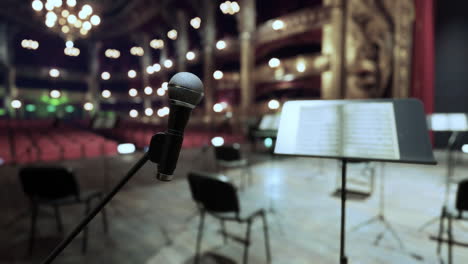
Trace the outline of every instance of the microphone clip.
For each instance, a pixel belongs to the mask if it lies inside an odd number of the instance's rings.
[[[161,132],[154,135],[151,140],[148,152],[150,161],[154,163],[158,164],[158,168],[157,179],[164,181],[168,181],[172,180],[174,172],[179,155],[183,140],[183,136],[180,134],[174,133],[168,132]]]

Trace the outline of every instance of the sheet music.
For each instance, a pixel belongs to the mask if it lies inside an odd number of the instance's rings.
[[[343,105],[342,109],[343,119],[343,155],[350,157],[374,158],[376,157],[388,159],[399,159],[400,157],[394,111],[392,103],[354,103]]]
[[[301,107],[299,114],[300,125],[296,137],[296,150],[298,154],[311,154],[331,156],[339,156],[341,153],[341,128],[340,107],[337,105],[330,105],[332,106],[310,107]]]

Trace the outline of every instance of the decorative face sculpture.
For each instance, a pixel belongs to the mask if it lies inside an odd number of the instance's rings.
[[[350,0],[348,8],[348,23],[346,49],[347,86],[345,96],[347,98],[378,98],[390,95],[390,90],[392,82],[393,62],[394,30],[394,25],[393,18],[387,7],[384,0]]]

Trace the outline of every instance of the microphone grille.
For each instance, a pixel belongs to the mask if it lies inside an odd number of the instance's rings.
[[[202,81],[195,75],[191,73],[187,72],[181,72],[174,75],[170,80],[168,84],[169,88],[169,98],[175,100],[181,101],[195,106],[202,100],[204,93],[204,87]]]

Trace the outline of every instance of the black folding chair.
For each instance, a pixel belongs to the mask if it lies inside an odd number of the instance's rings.
[[[448,237],[447,241],[448,247],[448,263],[451,264],[453,259],[453,247],[454,241],[453,237],[452,222],[457,221],[463,220],[468,221],[468,215],[462,213],[468,212],[468,179],[466,179],[460,182],[459,182],[456,195],[455,208],[448,208],[444,206],[442,209],[437,246],[437,252],[440,256],[442,242],[446,242],[442,238],[444,230],[446,231]],[[445,219],[447,219],[448,225],[446,230],[445,224]]]
[[[71,170],[61,167],[26,167],[21,169],[19,175],[23,190],[30,200],[31,212],[31,221],[28,252],[31,256],[35,238],[37,217],[39,206],[50,206],[54,209],[57,225],[58,232],[63,234],[63,227],[59,207],[64,205],[85,204],[85,215],[88,214],[91,208],[91,202],[95,199],[102,199],[103,194],[99,191],[90,191],[81,192],[74,175]],[[83,232],[82,252],[85,253],[87,246],[88,228],[85,228]],[[107,218],[104,208],[102,211],[102,218],[104,230],[107,234]]]
[[[227,145],[219,146],[214,148],[215,152],[215,156],[217,168],[221,167],[227,169],[232,169],[239,168],[241,169],[240,188],[244,188],[245,182],[243,181],[248,181],[251,185],[252,181],[252,174],[247,159],[243,158],[241,153],[239,144],[235,144],[231,145]]]
[[[250,235],[252,223],[257,217],[261,217],[263,224],[264,238],[267,261],[267,263],[271,263],[271,257],[268,232],[268,224],[266,218],[266,211],[262,208],[255,208],[249,211],[245,210],[241,212],[237,190],[234,185],[221,179],[215,175],[199,172],[190,172],[188,176],[192,197],[197,204],[200,210],[200,222],[197,239],[196,250],[195,263],[198,264],[200,259],[200,251],[202,238],[204,227],[204,222],[205,214],[207,213],[220,221],[224,243],[227,243],[228,237],[244,245],[244,250],[243,263],[248,264],[248,250],[251,243]],[[225,221],[232,221],[240,223],[247,223],[246,235],[244,239],[232,235],[226,232]]]

